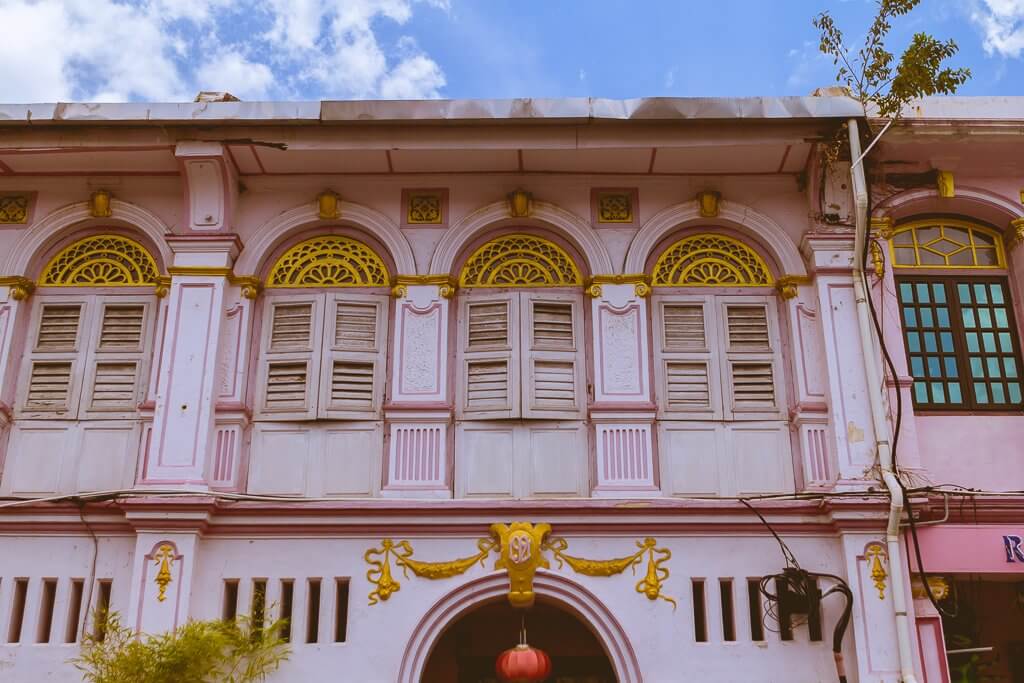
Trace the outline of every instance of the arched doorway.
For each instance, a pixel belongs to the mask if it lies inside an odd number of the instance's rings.
[[[433,648],[427,661],[421,683],[497,683],[494,668],[496,659],[501,652],[517,643],[523,611],[511,607],[506,600],[497,599],[466,612],[450,624]],[[614,683],[616,679],[612,664],[597,638],[578,617],[555,603],[539,600],[525,615],[529,643],[547,652],[552,659],[552,674],[550,680],[562,683]]]

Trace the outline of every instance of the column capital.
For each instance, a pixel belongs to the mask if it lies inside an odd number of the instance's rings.
[[[433,275],[396,275],[392,281],[392,295],[398,298],[404,298],[408,296],[409,287],[430,286],[436,286],[438,295],[446,299],[453,298],[458,285],[454,278],[446,274],[437,274]]]
[[[595,275],[585,284],[585,290],[591,297],[599,298],[604,295],[602,285],[633,285],[635,295],[639,297],[647,297],[651,292],[651,276],[641,273],[633,274]]]

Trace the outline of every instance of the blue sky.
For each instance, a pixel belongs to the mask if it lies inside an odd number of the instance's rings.
[[[857,43],[874,14],[875,0],[713,0],[307,0],[0,0],[0,25],[8,27],[0,47],[0,100],[8,102],[146,100],[190,100],[199,89],[228,90],[245,99],[310,99],[444,97],[459,98],[803,95],[834,80],[834,66],[817,51],[817,35],[810,20],[824,8],[832,12],[852,43]],[[1024,95],[1024,0],[924,0],[912,14],[895,22],[888,47],[898,53],[916,30],[956,40],[961,52],[951,63],[972,68],[973,78],[960,92],[973,95]]]

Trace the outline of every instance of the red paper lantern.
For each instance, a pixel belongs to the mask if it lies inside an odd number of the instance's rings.
[[[497,659],[495,670],[500,680],[506,683],[540,683],[549,677],[551,673],[551,661],[548,655],[542,650],[533,648],[524,642],[503,652]]]

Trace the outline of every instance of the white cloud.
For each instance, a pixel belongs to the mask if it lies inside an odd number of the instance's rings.
[[[971,19],[983,32],[983,47],[988,55],[998,54],[1004,57],[1018,58],[1024,50],[1024,0],[984,0],[975,5],[971,13]]]
[[[9,28],[0,44],[0,78],[5,85],[0,98],[9,101],[189,100],[200,90],[228,90],[245,99],[280,97],[343,98],[405,98],[438,97],[446,82],[442,68],[407,35],[388,45],[378,38],[379,23],[390,22],[402,28],[411,20],[417,5],[426,4],[448,12],[448,0],[0,0],[0,24]]]

